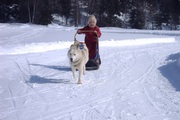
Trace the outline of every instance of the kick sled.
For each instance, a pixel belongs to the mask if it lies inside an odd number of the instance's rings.
[[[86,70],[95,70],[99,69],[101,62],[99,51],[99,39],[97,34],[97,39],[96,50],[96,54],[94,58],[93,59],[89,59],[87,63],[86,64]],[[74,40],[76,40],[76,38],[77,32],[74,36]],[[84,32],[94,32],[92,31],[81,31]],[[89,52],[91,52],[90,50]]]

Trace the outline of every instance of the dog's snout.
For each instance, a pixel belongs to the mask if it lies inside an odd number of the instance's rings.
[[[70,61],[73,62],[73,60],[74,59],[70,58]]]

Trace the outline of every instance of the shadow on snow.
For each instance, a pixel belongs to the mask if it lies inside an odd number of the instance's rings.
[[[36,83],[40,84],[51,83],[60,83],[69,84],[70,82],[70,80],[66,79],[50,79],[38,76],[34,75],[30,77],[30,79],[29,83]]]
[[[180,53],[176,53],[176,54],[169,55],[167,59],[165,60],[169,62],[167,64],[160,67],[159,68],[160,71],[163,76],[167,78],[174,88],[178,91],[180,91],[180,69],[177,64],[177,62],[180,57]]]
[[[31,75],[29,82],[30,83],[36,83],[40,84],[49,83],[57,83],[70,84],[70,80],[66,79],[52,79],[43,77],[36,75]],[[60,71],[68,72],[71,71],[71,68],[66,66],[51,66],[47,65],[35,64],[31,64],[32,66],[36,66],[48,68],[53,69]]]
[[[32,64],[30,65],[36,66],[48,68],[57,70],[62,71],[71,71],[71,68],[66,66],[52,66],[46,65],[36,64]]]

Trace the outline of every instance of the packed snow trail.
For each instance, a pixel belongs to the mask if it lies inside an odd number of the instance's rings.
[[[127,120],[131,120],[174,119],[180,118],[179,112],[180,108],[179,102],[180,94],[172,91],[174,90],[169,85],[167,79],[162,79],[161,74],[158,69],[164,63],[167,56],[171,54],[171,52],[177,53],[180,49],[175,49],[171,46],[175,44],[161,44],[160,46],[152,45],[125,48],[113,47],[101,48],[102,65],[100,69],[96,71],[87,71],[82,85],[77,85],[75,80],[73,80],[71,71],[68,64],[66,55],[67,49],[42,53],[13,56],[5,56],[2,63],[7,65],[3,67],[6,74],[1,75],[1,77],[5,79],[1,86],[1,92],[7,92],[4,97],[1,97],[1,108],[4,112],[1,112],[1,119],[6,120],[14,119],[27,120],[33,119],[36,120],[54,120],[58,119],[62,120],[69,119],[77,120],[82,119],[92,119],[105,120],[110,119]]]
[[[48,47],[53,48],[54,45],[62,43],[68,43],[73,41],[68,40],[75,32],[74,28],[59,27],[59,28],[24,25],[17,26],[5,25],[0,27],[1,34],[0,43],[0,49],[4,50],[0,56],[0,120],[168,120],[180,120],[180,77],[179,75],[180,69],[177,64],[180,57],[180,40],[178,36],[163,36],[149,35],[147,31],[137,32],[137,34],[130,30],[114,29],[102,29],[104,35],[107,39],[102,38],[100,50],[100,52],[102,63],[99,70],[93,71],[87,71],[85,76],[83,78],[83,85],[77,85],[77,80],[73,79],[71,70],[68,62],[67,55],[68,50],[65,44],[61,45],[65,48],[59,48],[55,47],[49,51]],[[144,44],[130,45],[130,40]],[[46,51],[36,51],[38,47],[35,46],[43,47]],[[17,47],[20,50],[28,50],[23,53],[15,51]],[[27,32],[31,30],[34,31],[30,37]],[[168,32],[172,35],[180,33],[177,31],[175,32]],[[152,44],[145,44],[149,39]],[[29,52],[27,47],[32,48]],[[65,42],[60,40],[66,40],[69,42]],[[109,37],[113,37],[113,39],[107,38]],[[30,52],[33,48],[34,52]],[[40,36],[33,36],[38,34]],[[13,38],[14,43],[11,42]],[[62,37],[63,34],[65,38]],[[153,37],[155,41],[152,40]]]

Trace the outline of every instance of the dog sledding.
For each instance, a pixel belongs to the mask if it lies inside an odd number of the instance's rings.
[[[88,21],[88,25],[81,29],[77,30],[77,33],[75,33],[74,38],[74,44],[72,44],[68,52],[68,56],[70,65],[73,73],[74,79],[75,77],[75,73],[77,69],[79,72],[79,76],[78,83],[81,84],[82,82],[82,75],[86,73],[84,72],[87,70],[95,70],[99,69],[101,62],[99,51],[99,37],[101,36],[101,32],[98,26],[96,26],[97,19],[96,21],[96,19],[94,15],[90,16]],[[82,41],[77,40],[77,37],[76,39],[77,34],[85,34],[85,42],[80,42]]]
[[[88,47],[88,45],[87,45],[89,53],[89,59],[87,63],[86,64],[86,70],[95,70],[99,69],[99,67],[101,63],[99,51],[99,40],[97,36],[96,41],[94,45],[96,47]],[[77,32],[74,36],[74,41],[78,41],[76,38],[77,34]],[[95,31],[81,31],[84,32],[88,32],[96,34],[96,33],[93,32]],[[94,55],[93,58],[90,56]]]
[[[99,69],[99,67],[101,63],[99,51],[99,40],[97,36],[97,38],[95,50],[92,50],[92,48],[89,50],[87,46],[84,42],[80,42],[80,41],[76,39],[77,32],[74,36],[74,42],[70,47],[69,51],[68,52],[68,56],[70,64],[73,74],[74,78],[75,77],[75,73],[77,69],[79,72],[79,77],[78,84],[81,84],[82,83],[81,78],[82,80],[82,75],[85,74],[86,69],[87,70],[95,70]],[[89,58],[89,54],[95,54],[94,58]],[[94,33],[94,31],[82,31],[85,32],[90,32]],[[89,53],[91,52],[96,52],[94,53]]]

